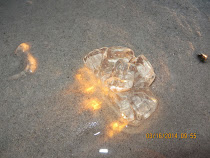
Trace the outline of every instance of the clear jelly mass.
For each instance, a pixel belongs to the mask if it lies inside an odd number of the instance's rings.
[[[96,49],[88,53],[83,60],[86,66],[94,73],[97,78],[99,78],[103,87],[109,90],[108,100],[112,100],[112,105],[117,113],[125,119],[131,124],[139,124],[140,120],[148,118],[155,110],[157,106],[157,101],[152,93],[150,92],[149,87],[155,79],[155,74],[152,66],[145,56],[141,55],[135,58],[134,51],[128,48],[119,46],[114,47],[105,47],[98,49]]]

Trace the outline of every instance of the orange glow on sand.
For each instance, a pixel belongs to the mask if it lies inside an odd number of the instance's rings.
[[[121,132],[126,126],[127,124],[128,126],[128,121],[127,121],[123,119],[120,119],[123,121],[116,121],[111,123],[108,127],[108,133],[107,133],[109,137],[112,137],[116,134]]]
[[[30,45],[27,43],[21,43],[19,46],[20,49],[24,52],[26,52],[30,50]]]
[[[79,69],[75,77],[76,80],[79,84],[79,92],[83,94],[93,94],[102,95],[110,95],[111,93],[111,91],[109,91],[108,87],[104,87],[101,82],[99,78],[97,78],[95,74],[89,69],[86,67],[84,67]]]
[[[93,110],[94,111],[100,109],[101,107],[102,102],[100,101],[98,100],[100,99],[95,98],[91,98],[93,99],[86,100],[84,101],[84,105],[86,109]]]
[[[37,61],[33,55],[31,54],[30,50],[31,46],[27,43],[21,43],[17,48],[15,51],[15,54],[20,55],[23,53],[25,55],[26,55],[27,64],[24,71],[27,72],[34,73],[36,71],[37,67]]]
[[[37,67],[37,59],[36,61],[35,57],[33,57],[29,52],[27,55],[28,65],[27,66],[30,73],[34,73],[36,71]]]
[[[82,103],[83,108],[81,109],[89,110],[95,112],[100,109],[102,108],[102,104],[104,101],[104,95],[109,97],[111,100],[115,100],[116,99],[116,95],[114,95],[114,93],[110,91],[108,87],[103,86],[103,85],[100,80],[91,70],[86,67],[82,67],[84,68],[80,68],[75,76],[75,80],[77,81],[78,85],[78,92],[83,95],[86,98],[88,97],[89,99],[85,99]],[[124,120],[122,114],[122,117],[120,119],[113,122],[107,127],[107,134],[109,138],[113,137],[115,134],[119,133],[128,125],[128,121]]]
[[[8,78],[11,80],[12,79],[17,79],[24,75],[24,76],[28,73],[34,73],[36,71],[38,63],[37,62],[36,58],[31,54],[30,49],[31,48],[29,44],[27,43],[21,43],[17,48],[15,51],[15,54],[19,56],[22,56],[24,60],[25,63],[26,61],[26,65],[24,69],[24,70],[19,73],[14,75]]]
[[[85,109],[90,109],[94,111],[100,109],[102,104],[104,100],[104,96],[111,96],[109,97],[113,99],[114,95],[113,96],[113,92],[110,91],[108,87],[103,86],[100,80],[91,70],[86,67],[81,67],[83,68],[80,68],[75,76],[75,80],[76,80],[78,84],[77,88],[77,92],[78,92],[83,95],[92,99],[88,99],[83,102],[83,106],[85,106]],[[71,91],[75,91],[75,88],[74,90]]]
[[[92,71],[85,67],[84,67],[80,69],[79,69],[77,74],[76,74],[75,78],[79,83],[80,91],[85,94],[91,94],[95,92],[96,91],[96,87],[99,87],[100,83],[99,82],[100,80],[96,78],[94,73]]]
[[[93,93],[95,91],[95,87],[94,86],[90,86],[92,87],[89,87],[85,89],[85,92],[89,93]]]

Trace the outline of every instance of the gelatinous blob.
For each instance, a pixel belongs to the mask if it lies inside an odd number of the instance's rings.
[[[23,57],[25,62],[25,66],[24,70],[19,73],[14,75],[9,78],[11,79],[16,79],[22,76],[27,74],[28,73],[34,73],[36,71],[37,67],[37,61],[35,57],[30,53],[30,45],[26,43],[23,43],[19,45],[15,51],[15,54],[22,57],[22,59]]]
[[[146,119],[154,112],[157,106],[157,100],[151,92],[147,89],[147,90],[138,91],[134,91],[132,94],[131,99],[130,97],[131,102],[131,106],[132,106],[136,114],[137,120]]]
[[[122,117],[130,122],[135,120],[135,114],[133,109],[131,105],[130,98],[130,93],[126,93],[128,92],[124,93],[119,93],[116,95],[114,100],[112,100],[114,104],[118,105],[117,106],[113,106],[115,109],[114,108],[115,112],[117,112],[119,116],[123,116]]]
[[[129,123],[133,125],[137,125],[140,124],[141,120],[146,119],[154,112],[157,106],[157,100],[149,89],[141,89],[139,90],[133,89],[129,91],[121,93],[117,93],[114,100],[112,100],[115,105],[118,105],[116,106],[112,106],[115,108],[114,110],[125,119],[129,121]]]
[[[144,55],[141,55],[131,61],[136,65],[136,67],[137,71],[135,75],[135,86],[137,87],[144,88],[142,87],[147,87],[151,85],[155,78],[155,74],[151,64],[150,63]]]
[[[106,55],[106,51],[107,49],[105,46],[104,48],[98,49],[96,49],[92,51],[86,56],[85,57],[83,60],[86,65],[96,74],[98,73],[96,72],[98,72],[101,65],[101,62]]]
[[[113,91],[126,91],[133,87],[134,77],[134,76],[136,69],[135,65],[132,64],[124,61],[123,59],[119,59],[115,64],[111,77],[108,79],[106,81],[107,86]]]
[[[142,119],[147,119],[155,110],[157,106],[157,101],[152,93],[148,89],[150,85],[151,85],[155,78],[155,74],[152,66],[145,56],[141,55],[137,57],[134,56],[134,52],[130,49],[125,47],[117,46],[119,47],[111,47],[109,48],[105,47],[100,49],[96,49],[89,53],[84,59],[84,63],[89,68],[82,68],[86,70],[82,74],[78,74],[77,79],[81,81],[83,80],[82,84],[84,89],[83,93],[87,92],[91,92],[101,94],[100,97],[110,103],[114,110],[118,115],[121,121],[120,122],[116,122],[111,125],[112,129],[109,133],[110,136],[113,135],[114,131],[121,131],[127,124],[134,125],[139,125]],[[90,106],[94,109],[95,105],[97,110],[98,103],[90,101]]]
[[[122,59],[128,62],[134,57],[134,53],[131,49],[124,47],[119,46],[115,47],[110,47],[107,51],[107,58],[109,62],[113,62],[115,63],[120,59]]]
[[[120,59],[127,63],[134,57],[134,53],[131,49],[124,47],[119,46],[115,47],[111,47],[106,50],[106,53],[105,58],[101,61],[101,65],[100,72],[99,72],[101,80],[103,83],[112,76],[113,68],[114,70],[115,65],[118,61]]]

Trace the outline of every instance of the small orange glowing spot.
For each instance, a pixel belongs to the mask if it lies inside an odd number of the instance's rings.
[[[108,133],[109,138],[110,137],[113,137],[114,133],[114,131],[110,130]]]
[[[15,54],[20,55],[22,55],[25,59],[26,63],[27,63],[24,70],[20,73],[12,76],[11,78],[17,78],[21,76],[23,76],[21,75],[29,72],[30,73],[34,73],[36,71],[38,63],[37,65],[37,61],[35,57],[31,54],[30,49],[30,45],[27,43],[21,43],[17,48],[15,51]]]
[[[101,84],[100,79],[98,79],[92,71],[86,67],[82,67],[84,68],[79,69],[77,75],[76,73],[75,79],[78,81],[79,85],[80,92],[84,94],[92,94],[101,89],[102,89],[102,88]]]
[[[101,107],[102,102],[100,102],[97,98],[93,98],[95,99],[85,100],[84,103],[86,108],[88,109],[95,110],[93,111],[100,109]]]
[[[101,88],[103,93],[106,95],[110,94],[109,93],[109,91],[108,87],[103,87]]]
[[[25,52],[30,50],[30,45],[26,43],[21,43],[23,44],[19,44],[21,45],[19,46],[22,51]]]
[[[29,71],[30,73],[34,73],[36,71],[37,67],[37,62],[35,58],[29,53],[28,54],[27,61],[28,59],[29,63],[27,66],[29,66]]]
[[[89,93],[93,93],[95,91],[95,87],[93,86],[90,87],[85,89],[86,92]]]
[[[115,122],[111,124],[111,128],[115,131],[121,132],[120,131],[128,124],[126,123]]]
[[[112,128],[113,130],[117,130],[119,126],[120,125],[116,122],[112,124]]]
[[[128,123],[126,120],[123,120],[123,122],[119,121],[116,121],[110,124],[108,132],[108,136],[111,137],[115,134],[116,134],[120,132],[125,128]]]
[[[81,74],[77,74],[76,77],[77,80],[81,81],[82,79],[82,75]]]

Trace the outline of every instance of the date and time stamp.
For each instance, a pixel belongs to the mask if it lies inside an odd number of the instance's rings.
[[[196,139],[197,137],[196,133],[146,133],[146,138],[149,139]]]

